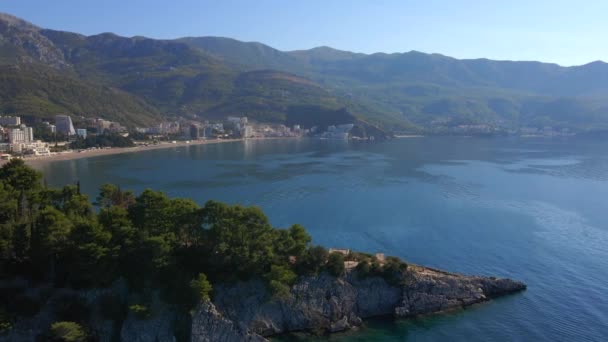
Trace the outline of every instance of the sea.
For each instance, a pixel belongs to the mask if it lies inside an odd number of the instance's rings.
[[[316,244],[398,256],[408,262],[430,266],[464,274],[507,277],[523,281],[529,286],[526,291],[454,312],[408,320],[395,320],[389,317],[367,320],[361,329],[320,337],[298,334],[276,338],[284,341],[608,341],[608,140],[596,138],[520,138],[418,137],[377,142],[367,142],[302,139],[259,140],[179,147],[38,164],[48,184],[57,186],[79,182],[82,190],[94,199],[101,184],[111,182],[138,193],[147,188],[165,191],[169,196],[192,198],[202,205],[209,199],[261,207],[276,227],[286,227],[297,222],[305,226]]]

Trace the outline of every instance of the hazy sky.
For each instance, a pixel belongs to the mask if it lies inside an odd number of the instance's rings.
[[[537,60],[569,65],[583,64],[596,60],[608,60],[608,0],[569,1],[561,0],[417,0],[252,0],[248,1],[216,0],[0,0],[0,10],[23,18],[39,26],[88,34],[111,32],[127,36],[142,35],[155,38],[173,38],[185,36],[224,36],[246,41],[258,41],[282,50],[305,49],[323,45],[358,52],[403,52],[413,50],[439,53],[460,58],[485,58],[517,60]]]

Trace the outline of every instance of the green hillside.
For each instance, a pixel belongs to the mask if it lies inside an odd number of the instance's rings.
[[[300,72],[340,97],[364,105],[368,112],[367,119],[381,123],[409,121],[427,130],[437,126],[484,123],[504,128],[514,128],[528,125],[565,127],[583,130],[608,126],[608,63],[596,62],[577,67],[563,67],[553,64],[534,62],[493,61],[485,59],[461,60],[437,54],[427,54],[414,51],[405,53],[384,54],[380,53],[368,55],[322,47],[299,51],[283,52],[266,46],[257,48],[266,51],[266,63],[249,54],[251,44],[232,40],[229,49],[222,44],[213,43],[219,38],[206,37],[197,39],[205,44],[190,44],[230,62],[252,69],[273,67],[285,71]],[[295,58],[298,62],[295,67],[290,57]],[[256,61],[247,65],[248,60]]]
[[[157,110],[143,101],[119,89],[87,82],[46,67],[37,65],[17,66],[1,65],[0,70],[0,112],[5,113],[12,113],[28,118],[48,119],[59,113],[70,113],[75,115],[92,116],[102,116],[107,119],[121,122],[128,125],[148,125],[158,121],[160,116]]]

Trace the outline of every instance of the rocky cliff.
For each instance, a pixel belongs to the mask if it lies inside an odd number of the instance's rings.
[[[191,315],[189,337],[192,342],[217,341],[264,341],[268,336],[295,331],[338,332],[361,325],[365,318],[379,316],[409,317],[460,308],[525,289],[525,284],[513,280],[488,277],[465,276],[428,268],[410,265],[405,279],[399,284],[392,284],[379,277],[360,277],[355,271],[338,278],[325,274],[313,277],[302,277],[293,287],[285,298],[273,298],[261,281],[255,280],[229,285],[215,286],[213,303],[201,303]],[[66,295],[81,297],[83,302],[90,306],[89,331],[101,341],[113,340],[146,342],[163,341],[177,341],[176,326],[183,318],[174,308],[154,298],[151,304],[153,316],[142,318],[130,313],[119,322],[109,320],[100,314],[101,298],[110,293],[123,302],[128,294],[121,282],[110,289],[94,291],[76,292],[65,290],[57,290],[49,297],[39,313],[29,318],[18,321],[7,334],[0,336],[0,341],[33,341],[47,330],[49,325],[57,319],[58,308]],[[32,296],[40,295],[41,291],[30,291]]]
[[[404,284],[400,285],[392,285],[380,277],[359,278],[355,271],[340,279],[324,274],[317,277],[303,278],[293,287],[289,296],[281,299],[271,299],[263,284],[257,280],[226,287],[216,287],[214,303],[224,317],[240,324],[241,329],[263,336],[268,336],[293,331],[320,331],[337,332],[361,325],[363,319],[376,316],[391,315],[398,317],[408,317],[465,307],[488,299],[522,290],[526,287],[523,283],[507,279],[463,276],[423,267],[411,266]]]

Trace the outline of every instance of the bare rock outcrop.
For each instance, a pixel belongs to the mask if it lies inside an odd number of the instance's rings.
[[[492,277],[469,277],[424,267],[415,267],[407,280],[407,284],[402,289],[403,293],[401,303],[396,307],[394,312],[396,317],[406,317],[433,313],[460,308],[485,301],[495,297],[508,294],[527,288],[523,283],[507,279],[500,279]]]
[[[242,330],[232,321],[223,317],[216,309],[212,303],[207,302],[200,304],[192,316],[191,342],[212,342],[216,341],[235,342],[247,341],[252,342],[262,342],[268,340],[256,334],[251,334]]]
[[[496,297],[525,289],[524,283],[506,279],[465,276],[412,265],[405,280],[401,285],[391,284],[379,277],[367,277],[360,279],[354,271],[339,279],[324,273],[315,277],[302,277],[292,288],[288,297],[278,299],[272,298],[261,281],[249,281],[230,286],[216,286],[214,302],[218,310],[225,318],[238,323],[241,330],[265,336],[295,331],[320,331],[337,332],[361,325],[362,319],[376,316],[391,315],[398,317],[410,317],[464,307]]]

